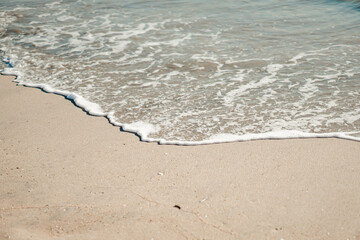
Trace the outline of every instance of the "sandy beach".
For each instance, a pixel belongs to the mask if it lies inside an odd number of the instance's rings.
[[[40,90],[16,85],[9,76],[0,76],[0,239],[38,239],[184,239],[275,239],[280,240],[313,239],[360,240],[360,143],[341,139],[303,139],[255,141],[197,146],[172,146],[141,142],[134,134],[123,132],[108,123],[107,118],[90,116],[62,96],[44,93]]]

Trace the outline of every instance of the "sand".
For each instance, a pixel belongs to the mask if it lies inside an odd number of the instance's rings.
[[[255,141],[197,146],[168,146],[141,142],[135,135],[121,131],[107,122],[106,118],[90,116],[59,95],[45,93],[38,89],[16,86],[11,77],[0,76],[0,239],[148,239],[282,239],[286,240],[307,239],[360,239],[360,142],[339,139],[304,139]]]

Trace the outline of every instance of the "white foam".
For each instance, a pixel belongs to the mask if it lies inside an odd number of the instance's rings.
[[[49,3],[45,4],[47,7],[52,8],[56,6],[56,5],[60,5],[60,2],[51,2],[53,3]]]
[[[243,95],[248,93],[248,90],[250,90],[263,87],[272,83],[276,81],[275,77],[278,71],[282,68],[283,68],[283,65],[279,64],[271,64],[264,68],[269,74],[270,72],[270,76],[266,76],[262,78],[258,81],[252,81],[246,84],[241,85],[241,86],[236,89],[232,90],[225,95],[224,100],[224,104],[227,106],[232,106],[234,103],[235,98]],[[244,74],[241,73],[238,77],[241,81],[243,79],[244,75]]]
[[[199,141],[176,141],[149,137],[150,134],[159,132],[161,128],[150,123],[139,121],[127,124],[122,124],[117,122],[113,112],[105,113],[98,104],[92,103],[81,96],[77,94],[65,91],[57,90],[50,86],[45,84],[34,84],[22,82],[18,80],[19,78],[23,76],[21,72],[15,71],[11,68],[6,68],[4,72],[8,74],[18,75],[17,82],[21,85],[43,89],[45,92],[59,94],[74,102],[76,106],[80,107],[92,115],[99,116],[106,116],[110,122],[117,126],[121,126],[126,131],[138,134],[142,141],[153,142],[157,142],[160,144],[183,145],[198,145],[245,141],[253,140],[272,139],[306,138],[339,138],[351,140],[360,141],[360,137],[351,136],[351,134],[355,134],[359,132],[342,132],[320,133],[310,133],[293,130],[280,130],[254,134],[244,134],[240,135],[232,134],[216,134],[205,140]],[[348,115],[344,114],[343,118],[350,122],[356,121],[360,119],[360,114],[356,116]],[[281,123],[278,127],[281,128]]]
[[[67,95],[66,98],[73,101],[78,106],[86,110],[89,114],[97,116],[104,116],[106,115],[98,104],[91,102],[87,100],[81,96],[77,94],[72,93]]]
[[[61,16],[56,19],[59,21],[63,21],[61,22],[66,21],[71,21],[79,19],[73,16]]]
[[[20,18],[7,34],[0,29],[0,43],[8,56],[1,52],[3,64],[13,68],[4,69],[3,73],[18,75],[17,80],[24,85],[41,88],[45,91],[62,95],[92,115],[106,116],[111,123],[139,135],[143,141],[152,141],[168,144],[195,145],[260,139],[310,137],[349,137],[359,125],[358,95],[356,78],[360,72],[358,57],[359,53],[357,43],[344,34],[322,39],[315,46],[310,36],[302,37],[302,24],[297,28],[283,28],[295,33],[287,35],[286,40],[279,38],[279,44],[270,44],[266,35],[278,27],[268,20],[266,28],[262,23],[264,19],[255,19],[249,24],[245,22],[240,25],[230,17],[224,23],[222,15],[204,18],[179,12],[173,14],[167,11],[170,4],[158,10],[149,8],[145,13],[141,3],[134,8],[117,8],[118,4],[113,4],[114,8],[97,8],[100,2],[87,5],[87,1],[59,1],[46,6],[39,5],[39,10],[23,9],[19,11],[28,18]],[[0,13],[0,27],[7,28],[7,19],[17,19]],[[299,21],[309,28],[308,17],[303,17]],[[250,2],[237,7],[246,12]],[[330,46],[320,50],[317,46]],[[324,135],[318,132],[331,132]]]
[[[112,48],[112,52],[115,53],[119,53],[123,51],[124,51],[124,50],[129,43],[131,43],[131,41],[120,41],[119,43],[118,41],[116,45],[111,47]]]
[[[48,93],[51,93],[61,95],[72,101],[75,105],[81,108],[87,112],[88,113],[95,116],[105,116],[107,115],[98,104],[89,101],[83,97],[75,93],[71,93],[67,91],[63,91],[61,90],[55,89],[51,86],[46,84],[36,84],[24,82],[19,80],[20,79],[21,79],[23,75],[21,72],[15,71],[14,71],[10,68],[6,68],[3,73],[3,74],[10,75],[14,75],[18,77],[14,80],[20,85],[36,88],[42,89],[44,91]]]
[[[243,86],[246,86],[244,85],[240,87],[236,89],[229,91],[224,97],[224,104],[227,106],[232,106],[234,103],[235,97],[236,97],[242,94],[247,88]],[[241,81],[240,82],[243,80],[245,75],[242,70],[242,72],[237,73],[236,76],[237,81]]]
[[[143,122],[144,121],[139,121],[137,122],[136,122],[128,124],[123,124],[122,126],[123,130],[134,133],[138,134],[141,138],[142,141],[148,141],[150,142],[157,141],[157,139],[155,139],[148,137],[151,133],[155,133],[159,131],[161,129],[157,126],[155,126],[149,123]]]
[[[130,29],[132,30],[123,31],[120,33],[122,34],[117,37],[120,39],[128,39],[135,36],[144,34],[150,31],[156,30],[159,23],[150,23],[144,24],[146,23],[140,23],[137,27]]]
[[[47,17],[51,15],[52,14],[46,13],[38,15],[39,18]]]
[[[341,116],[342,119],[349,124],[351,124],[355,122],[360,120],[360,113],[342,113]]]
[[[316,94],[317,91],[318,93],[318,87],[314,84],[314,80],[309,78],[305,80],[305,84],[299,88],[299,90],[304,97],[302,100],[305,101]]]
[[[177,39],[174,39],[166,41],[165,41],[147,42],[142,45],[142,47],[151,47],[156,46],[167,45],[175,47],[179,45],[186,40],[192,39],[191,38],[191,34],[189,34],[185,36],[185,37]]]
[[[284,67],[284,65],[280,64],[271,64],[266,67],[266,71],[271,74],[276,74],[280,69]]]
[[[169,145],[188,145],[186,146],[199,145],[214,144],[223,143],[238,142],[254,140],[260,140],[283,139],[289,139],[312,138],[338,138],[352,140],[356,141],[360,141],[360,137],[355,137],[350,135],[359,132],[346,132],[324,133],[309,133],[293,130],[280,130],[278,131],[274,131],[257,134],[246,134],[242,135],[228,134],[219,134],[211,136],[209,139],[201,141],[172,141],[160,140],[158,144]]]
[[[298,61],[299,60],[309,55],[310,54],[308,54],[301,52],[303,53],[300,53],[289,60],[290,62],[294,62],[296,64]]]

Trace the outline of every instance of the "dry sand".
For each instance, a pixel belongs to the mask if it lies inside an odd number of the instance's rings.
[[[341,139],[304,139],[255,141],[190,147],[180,146],[167,146],[141,142],[132,134],[121,132],[102,117],[91,117],[61,96],[43,93],[38,89],[16,86],[11,77],[0,76],[0,239],[123,239],[279,239],[291,240],[302,239],[360,239],[360,143]]]

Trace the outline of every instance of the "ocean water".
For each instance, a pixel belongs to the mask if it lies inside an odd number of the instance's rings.
[[[222,1],[204,0],[13,0],[0,2],[0,53],[2,74],[15,74],[20,84],[41,88],[46,91],[62,94],[91,114],[107,116],[112,123],[137,134],[145,141],[155,141],[165,144],[201,144],[255,139],[309,137],[338,137],[360,141],[360,1],[300,0],[226,0]]]

